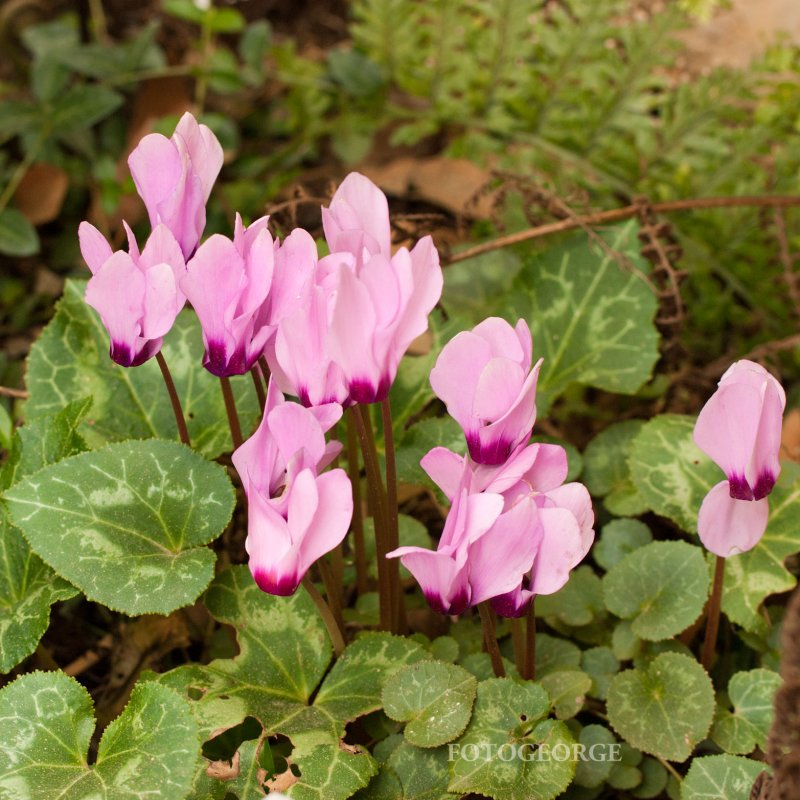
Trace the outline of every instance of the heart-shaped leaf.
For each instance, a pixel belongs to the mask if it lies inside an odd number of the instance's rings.
[[[631,444],[629,452],[629,468],[634,483],[649,507],[658,514],[672,520],[684,530],[690,532],[697,532],[697,515],[704,497],[713,485],[724,478],[722,471],[695,445],[692,438],[695,422],[693,417],[671,414],[655,416],[644,425]]]
[[[232,513],[234,498],[232,487],[224,469],[177,443],[150,440],[124,442],[64,459],[25,478],[5,493],[13,521],[23,532],[34,551],[60,575],[82,590],[89,598],[129,614],[166,613],[193,602],[213,578],[214,552],[202,546],[221,534]]]
[[[149,797],[181,800],[187,796],[199,754],[198,730],[187,703],[172,690],[150,682],[137,684],[123,713],[107,727],[100,741],[95,762],[90,765],[87,756],[95,724],[92,698],[77,681],[60,672],[25,674],[0,691],[0,796],[10,798],[59,798],[63,800],[122,800]]]
[[[406,723],[405,737],[408,742],[416,747],[429,748],[437,747],[455,739],[464,731],[469,720],[478,683],[472,674],[458,666],[435,661],[423,661],[401,668],[384,688],[382,698],[385,713],[392,719]]]
[[[261,722],[265,736],[284,735],[292,742],[291,761],[300,774],[291,787],[294,800],[344,800],[366,785],[378,768],[373,758],[361,748],[343,742],[347,721],[379,709],[384,682],[403,665],[426,657],[426,650],[415,642],[386,634],[369,634],[350,644],[323,682],[333,651],[323,623],[308,595],[302,590],[287,598],[265,594],[258,588],[245,565],[227,569],[215,579],[205,596],[205,605],[217,620],[236,628],[240,653],[233,659],[218,659],[207,665],[189,664],[160,676],[159,680],[190,698],[204,738],[209,739],[215,731],[239,725],[249,715]]]
[[[576,766],[570,755],[573,740],[565,723],[547,718],[550,707],[550,700],[545,690],[536,683],[494,678],[480,682],[472,718],[466,731],[459,741],[447,746],[452,750],[450,792],[474,792],[499,800],[549,800],[562,792],[572,780]],[[567,758],[562,757],[561,750],[566,750]]]
[[[769,669],[754,669],[749,671],[739,672],[732,676],[728,685],[728,695],[733,706],[733,712],[725,709],[719,713],[711,734],[713,740],[729,753],[744,754],[751,753],[757,746],[765,749],[767,736],[774,716],[774,696],[781,683],[781,676]]]
[[[612,679],[607,695],[607,709],[609,720],[616,731],[634,747],[667,760],[686,761],[696,744],[707,736],[714,713],[714,690],[710,679],[700,664],[688,656],[673,652],[666,652],[657,656],[646,669],[631,669],[620,673]]]
[[[749,800],[754,782],[759,774],[767,769],[765,763],[731,755],[724,754],[695,758],[681,785],[681,800]]]
[[[632,620],[632,630],[639,638],[654,641],[671,638],[685,629],[700,617],[708,596],[709,575],[704,553],[699,547],[680,541],[650,543],[628,554],[603,577],[603,589],[607,608],[619,617]]]

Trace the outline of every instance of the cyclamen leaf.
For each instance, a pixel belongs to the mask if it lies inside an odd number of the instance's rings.
[[[84,301],[85,281],[68,280],[53,318],[31,349],[27,364],[27,386],[31,396],[24,406],[27,420],[60,411],[70,401],[91,395],[93,399],[92,413],[79,429],[90,446],[96,448],[110,442],[133,438],[178,439],[173,411],[158,365],[153,358],[137,368],[126,369],[114,364],[108,356],[109,339],[99,317]],[[185,310],[179,316],[172,330],[166,337],[163,352],[174,379],[194,449],[211,458],[232,447],[219,381],[202,367],[203,344],[199,323],[193,311]],[[243,431],[247,434],[255,426],[259,412],[257,399],[247,376],[231,378]]]
[[[681,786],[681,800],[749,800],[754,782],[758,775],[766,769],[766,765],[762,762],[731,755],[724,754],[695,758]]]
[[[149,682],[137,684],[123,713],[107,727],[101,738],[95,764],[88,766],[87,755],[95,725],[92,698],[77,681],[60,672],[37,672],[24,675],[0,691],[0,798],[59,798],[63,800],[122,800],[148,797],[180,800],[187,796],[199,751],[197,727],[186,702],[168,688]]]
[[[671,638],[690,626],[701,614],[708,596],[709,574],[702,549],[684,542],[673,541],[669,542],[652,542],[629,553],[603,577],[603,590],[607,608],[619,617],[632,620],[632,630],[639,638],[655,641]]]
[[[733,675],[728,685],[728,692],[733,708],[732,712],[726,709],[719,713],[710,737],[725,750],[730,753],[746,754],[752,752],[757,746],[765,749],[767,736],[774,716],[774,696],[782,681],[780,675],[768,669],[754,669],[749,671],[739,672]]]
[[[78,591],[66,581],[58,577],[33,553],[19,530],[9,523],[5,506],[0,503],[0,673],[7,673],[14,667],[33,652],[49,624],[51,606],[56,601],[70,599]]]
[[[499,800],[550,800],[562,792],[571,781],[575,771],[575,763],[572,759],[537,758],[537,751],[544,745],[551,753],[559,745],[570,746],[574,741],[564,722],[546,718],[550,707],[549,695],[540,685],[530,682],[522,683],[509,678],[493,678],[480,683],[471,721],[463,736],[453,745],[455,757],[450,761],[451,779],[448,789],[452,792],[475,792]],[[511,747],[517,748],[514,758],[507,759]]]
[[[714,690],[710,679],[700,664],[690,657],[672,652],[665,652],[656,657],[646,669],[632,669],[621,672],[612,679],[607,696],[607,710],[610,723],[618,733],[634,747],[662,758],[673,761],[686,761],[693,749],[708,733],[714,713]]]
[[[53,603],[71,598],[77,594],[75,587],[56,575],[31,549],[21,532],[10,524],[5,503],[0,503],[0,672],[8,672],[32,652],[49,625],[50,609]],[[83,399],[69,404],[59,414],[37,420],[18,429],[9,459],[0,472],[0,487],[5,488],[46,465],[85,449],[85,444],[75,430],[89,409],[91,399]]]
[[[562,244],[531,257],[516,277],[513,290],[501,315],[509,319],[524,318],[532,327],[535,353],[545,357],[538,384],[537,404],[541,415],[570,385],[577,383],[623,394],[634,394],[650,377],[658,356],[658,333],[653,323],[657,305],[656,294],[646,279],[651,267],[640,255],[637,224],[632,221],[612,228],[604,235],[605,246],[601,247],[581,234],[570,238]]]
[[[592,495],[604,498],[604,504],[611,513],[620,516],[634,516],[647,510],[648,506],[639,493],[632,481],[627,460],[629,446],[644,424],[641,420],[627,420],[607,427],[589,443],[584,453],[585,464],[583,480]]]
[[[800,529],[796,523],[800,510],[800,467],[787,462],[775,488],[769,497],[770,514],[766,532],[753,550],[726,559],[722,603],[723,613],[732,621],[750,631],[760,633],[766,631],[766,623],[759,610],[764,600],[771,594],[789,591],[796,586],[797,581],[793,574],[786,569],[785,562],[788,557],[800,551]]]
[[[401,668],[384,688],[382,698],[385,713],[392,719],[406,723],[405,738],[412,745],[424,748],[437,747],[453,740],[463,732],[469,720],[478,682],[471,674],[461,667],[434,661],[424,661]]]
[[[672,520],[687,532],[697,532],[697,515],[704,497],[713,485],[724,478],[722,471],[694,444],[692,437],[695,421],[693,417],[671,414],[655,416],[645,424],[632,442],[629,452],[629,465],[632,478],[639,492],[653,511]]]
[[[236,566],[218,575],[205,595],[205,604],[216,620],[236,627],[240,653],[234,659],[218,659],[207,665],[189,664],[159,677],[159,681],[174,688],[190,698],[204,738],[208,739],[215,731],[237,725],[250,715],[262,724],[265,735],[283,734],[292,741],[291,759],[301,774],[290,790],[294,800],[344,800],[366,785],[378,768],[373,758],[360,748],[343,743],[346,722],[381,708],[381,692],[387,679],[402,665],[426,658],[427,650],[415,642],[386,634],[369,634],[351,643],[323,681],[332,653],[329,638],[315,607],[303,589],[287,599],[262,593],[254,582],[246,566]],[[207,785],[202,765],[196,784]]]
[[[213,578],[214,552],[202,546],[219,536],[230,518],[235,498],[225,470],[178,443],[149,440],[117,443],[97,451],[72,456],[27,477],[5,494],[13,522],[21,529],[33,550],[57,572],[83,591],[90,598],[127,614],[166,613],[193,602]]]

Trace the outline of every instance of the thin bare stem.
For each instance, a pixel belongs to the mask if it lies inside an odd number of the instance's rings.
[[[265,385],[268,387],[271,376],[271,372],[266,359],[262,354],[259,358],[257,363],[260,368],[262,377]]]
[[[354,418],[355,412],[351,410],[346,414],[348,472],[351,482],[353,497],[353,540],[358,594],[363,596],[368,590],[368,577],[365,551],[362,506],[360,468],[359,464],[357,432]]]
[[[399,547],[399,527],[396,465],[391,408],[388,397],[381,402],[382,420],[384,436],[385,458],[385,471],[387,495],[387,522],[388,552],[392,551]],[[401,633],[405,632],[406,625],[404,599],[400,586],[399,567],[399,559],[389,559],[389,572],[392,602],[395,616],[393,623],[394,630]]]
[[[520,231],[483,243],[451,255],[444,263],[450,264],[469,259],[485,253],[537,238],[589,225],[597,225],[619,221],[633,217],[640,213],[642,204],[633,204],[628,206],[565,219]],[[740,196],[697,198],[651,204],[647,207],[656,213],[735,207],[769,207],[780,208],[800,206],[800,196]]]
[[[255,364],[250,371],[261,410],[264,410],[266,403],[266,396],[264,386],[262,382],[259,368]]]
[[[17,399],[26,399],[29,397],[29,393],[27,391],[4,386],[0,386],[0,396],[5,396]]]
[[[368,491],[373,517],[375,533],[380,605],[380,628],[393,632],[393,617],[392,600],[389,565],[385,555],[389,552],[386,517],[386,502],[368,406],[357,405],[353,409],[352,414],[360,442],[366,470]]]
[[[715,566],[714,580],[708,608],[708,618],[703,645],[701,660],[703,667],[708,671],[711,666],[714,657],[719,626],[721,610],[722,591],[724,578],[725,558],[717,555]]]
[[[161,371],[171,402],[181,442],[187,446],[191,446],[188,430],[178,394],[169,369],[163,354],[159,351],[156,355],[156,359]]]
[[[485,644],[491,660],[494,673],[496,677],[505,677],[505,670],[496,636],[496,631],[493,617],[488,602],[478,603],[478,608],[483,628]]]
[[[240,424],[230,381],[228,377],[220,377],[220,382],[233,443],[234,449],[238,449],[242,445],[243,441]]]
[[[342,587],[341,582],[337,582],[334,571],[322,557],[316,562],[324,585],[328,604],[339,628],[343,629],[344,623],[342,615]]]
[[[515,662],[515,665],[520,676],[524,678],[525,662],[525,627],[522,618],[511,618],[511,631]]]
[[[535,662],[536,658],[536,627],[534,602],[535,598],[532,598],[530,604],[525,620],[526,634],[526,640],[525,659],[523,677],[529,680],[535,680],[536,674]]]
[[[325,624],[333,645],[334,653],[338,658],[344,650],[345,646],[344,638],[342,632],[337,623],[331,608],[319,592],[308,574],[302,579],[302,584],[315,604]]]

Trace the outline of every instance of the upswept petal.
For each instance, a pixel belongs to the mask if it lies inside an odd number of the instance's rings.
[[[110,351],[112,359],[123,366],[132,366],[140,346],[141,325],[146,289],[146,278],[126,252],[118,251],[111,256],[97,271],[89,281],[86,288],[86,302],[98,312],[111,338],[111,347]]]
[[[447,553],[416,547],[402,547],[387,554],[388,558],[399,557],[403,565],[414,577],[420,586],[430,606],[440,614],[460,614],[470,605],[470,592],[466,567],[459,567],[453,557]]]
[[[420,460],[420,464],[423,469],[451,502],[457,493],[465,467],[465,461],[463,457],[444,447],[439,446],[432,449]]]
[[[449,413],[462,427],[467,435],[477,431],[477,423],[473,420],[472,413],[474,395],[482,370],[491,358],[491,348],[484,338],[466,331],[458,334],[449,341],[440,354],[430,374],[430,382],[434,392],[446,405]]]
[[[491,357],[504,357],[517,362],[526,373],[530,367],[530,355],[532,350],[531,335],[527,325],[521,319],[517,324],[517,328],[512,328],[506,320],[498,317],[488,317],[472,329],[473,334],[481,337],[491,347]]]
[[[93,275],[112,256],[113,251],[107,240],[99,230],[88,222],[84,221],[79,226],[78,232],[81,254]]]
[[[743,499],[752,499],[752,486],[748,485],[745,473],[751,461],[756,439],[762,404],[762,393],[758,387],[743,383],[729,383],[719,387],[707,402],[699,414],[694,430],[694,440],[698,447],[708,455],[722,468],[732,485],[732,491]]]
[[[471,603],[476,604],[511,591],[520,585],[524,576],[532,567],[542,535],[542,528],[538,521],[539,513],[533,500],[528,498],[521,501],[512,508],[499,516],[493,526],[472,544],[469,550],[469,578],[472,589]]]
[[[529,588],[535,594],[552,594],[565,585],[569,578],[569,572],[583,559],[583,538],[578,521],[569,509],[555,507],[539,508],[539,516],[542,524],[543,534],[533,566]]]
[[[144,272],[146,285],[141,322],[141,337],[148,339],[156,339],[164,336],[171,329],[180,308],[176,302],[178,294],[178,289],[172,266],[167,263],[160,263],[151,267]]]
[[[152,228],[156,228],[160,221],[158,208],[173,192],[181,179],[185,165],[182,157],[174,143],[161,134],[149,134],[143,138],[129,156],[128,163],[136,188],[146,207]]]
[[[343,180],[333,197],[328,209],[323,208],[322,215],[325,236],[331,251],[346,249],[337,242],[341,234],[351,231],[363,231],[366,235],[363,245],[373,254],[380,252],[388,258],[391,254],[391,235],[388,204],[385,194],[367,177],[357,172],[352,172]],[[354,253],[359,259],[362,253]]]
[[[204,205],[208,201],[213,185],[222,167],[224,156],[222,148],[220,143],[212,131],[204,124],[198,124],[195,118],[186,111],[179,121],[174,135],[182,137],[194,171],[198,176],[202,189],[202,196]]]
[[[353,508],[352,491],[350,481],[345,471],[341,469],[333,469],[315,478],[317,503],[314,516],[303,533],[303,537],[299,542],[299,564],[302,576],[313,563],[340,544],[347,533],[352,518]]]

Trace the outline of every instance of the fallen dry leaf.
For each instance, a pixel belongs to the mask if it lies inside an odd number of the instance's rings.
[[[800,409],[791,409],[785,416],[783,425],[780,457],[796,461],[800,461]]]
[[[19,211],[35,226],[47,223],[57,218],[60,213],[69,184],[67,173],[58,166],[43,162],[36,162],[28,169],[18,187],[14,196],[14,202]]]
[[[491,174],[468,160],[442,157],[421,158],[401,157],[385,165],[364,165],[360,170],[388,194],[402,197],[409,196],[429,202],[457,215],[482,218],[490,216],[493,202],[492,193],[482,193],[489,182]]]

